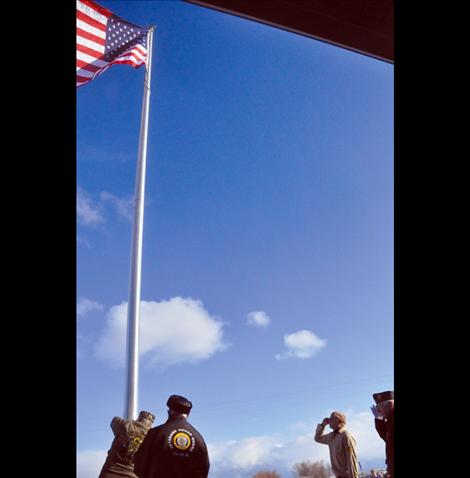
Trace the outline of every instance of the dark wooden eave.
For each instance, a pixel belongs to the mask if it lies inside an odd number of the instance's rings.
[[[187,2],[242,17],[316,39],[394,64],[394,0],[184,0]]]

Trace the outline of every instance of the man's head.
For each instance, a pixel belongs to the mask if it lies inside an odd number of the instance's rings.
[[[379,414],[386,418],[390,417],[393,413],[394,409],[394,391],[387,391],[373,394],[373,397],[377,405],[377,410]]]
[[[176,395],[171,395],[168,400],[167,403],[169,410],[170,417],[172,415],[179,415],[183,414],[188,416],[192,407],[192,403],[189,400],[182,396]]]
[[[331,413],[329,420],[329,426],[334,430],[338,430],[344,427],[346,423],[346,417],[343,413],[336,411],[335,411]]]
[[[389,418],[393,413],[394,409],[394,400],[393,399],[389,400],[383,401],[377,404],[377,409],[380,414],[385,418]]]
[[[150,427],[151,427],[155,418],[155,417],[152,413],[145,411],[141,411],[138,416],[137,421],[138,421]]]

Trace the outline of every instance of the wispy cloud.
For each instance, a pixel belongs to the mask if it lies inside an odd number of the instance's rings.
[[[135,160],[138,152],[129,153],[121,150],[117,151],[113,151],[108,147],[104,148],[100,148],[92,146],[88,146],[82,150],[78,151],[77,157],[77,161],[82,162],[90,162],[94,163],[99,162],[126,162],[131,160]]]
[[[286,350],[282,353],[275,356],[276,360],[281,360],[290,358],[307,359],[313,356],[326,346],[327,341],[316,336],[313,332],[306,330],[284,335],[284,343]]]
[[[91,245],[87,240],[80,236],[77,236],[77,244],[80,245],[84,246],[88,248],[91,248]]]
[[[96,226],[104,222],[101,210],[101,206],[98,202],[93,201],[91,197],[86,191],[79,187],[77,190],[77,219],[80,224],[87,226]]]
[[[78,303],[77,304],[77,316],[81,317],[95,310],[103,310],[104,306],[101,304],[95,301],[84,298],[80,298]]]
[[[77,335],[77,359],[81,359],[88,358],[90,355],[89,349],[92,342],[92,339],[88,336],[82,334],[82,333],[78,332]]]
[[[270,324],[271,320],[267,314],[263,311],[254,311],[247,314],[247,318],[246,321],[247,325],[254,327],[258,327],[265,328]]]
[[[91,194],[79,187],[77,190],[77,220],[80,225],[94,227],[105,223],[104,210],[106,204],[111,205],[118,217],[130,222],[133,220],[134,204],[134,196],[122,198],[105,191],[101,192],[98,199],[93,199]],[[88,246],[90,245],[80,237],[77,237],[77,243]]]
[[[195,363],[209,358],[217,352],[225,350],[229,345],[223,341],[223,323],[208,313],[201,301],[189,298],[175,297],[167,301],[155,302],[141,301],[140,332],[140,352],[145,358],[145,364],[150,365],[167,366],[184,362]],[[108,362],[114,368],[123,367],[125,360],[126,326],[127,318],[127,301],[111,308],[106,317],[106,324],[105,329],[95,348],[95,353],[97,357]]]
[[[120,217],[128,221],[132,222],[133,218],[134,206],[134,197],[132,196],[129,198],[120,198],[110,193],[106,192],[101,192],[100,197],[103,202],[110,203],[115,209],[119,217]]]

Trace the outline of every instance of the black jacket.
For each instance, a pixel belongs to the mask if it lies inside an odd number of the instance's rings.
[[[375,426],[377,431],[381,438],[385,441],[386,447],[386,457],[387,469],[393,478],[394,474],[394,424],[393,415],[386,420],[375,419]]]
[[[207,478],[210,466],[206,444],[200,433],[183,417],[179,416],[168,419],[165,423],[150,430],[136,454],[134,471],[139,478]]]

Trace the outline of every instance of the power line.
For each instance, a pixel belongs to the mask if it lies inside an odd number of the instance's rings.
[[[296,396],[317,391],[322,391],[343,386],[365,382],[373,381],[387,377],[394,376],[391,374],[387,374],[379,376],[361,379],[353,381],[336,384],[332,384],[325,386],[310,387],[284,393],[280,393],[261,396],[244,398],[244,397],[232,400],[222,402],[210,403],[202,403],[198,404],[198,409],[212,408],[211,410],[233,405],[231,404],[254,402],[262,400],[275,400],[279,398],[284,398],[290,396]]]
[[[223,413],[225,417],[230,417],[249,413],[263,416],[265,414],[272,414],[274,410],[283,409],[294,406],[298,403],[297,397],[291,397],[286,401],[269,401],[260,408],[257,404],[251,409],[249,405],[235,408],[210,410],[210,415],[215,415]],[[348,392],[347,394],[335,395],[331,398],[330,402],[333,407],[337,400],[349,397],[354,396],[356,392]],[[325,400],[325,396],[318,398],[312,398],[308,403],[318,403]]]
[[[393,374],[386,374],[374,377],[364,378],[357,380],[323,386],[310,387],[284,393],[280,393],[260,396],[243,397],[227,401],[212,403],[201,403],[197,405],[198,414],[208,410],[212,414],[224,413],[228,416],[231,416],[248,412],[253,413],[266,412],[268,408],[279,408],[279,406],[285,407],[293,398],[295,403],[297,398],[304,397],[309,394],[315,392],[322,392],[321,400],[325,399],[324,392],[340,387],[362,383],[373,382],[384,378],[393,376]],[[95,424],[102,422],[92,417],[81,417],[78,421],[79,423],[88,422]],[[335,395],[334,399],[341,398],[346,398],[355,394],[349,391],[346,395]],[[251,408],[257,406],[259,401],[266,401],[266,405],[261,408]],[[320,401],[314,398],[311,401],[312,403]],[[103,429],[109,428],[103,425]]]

